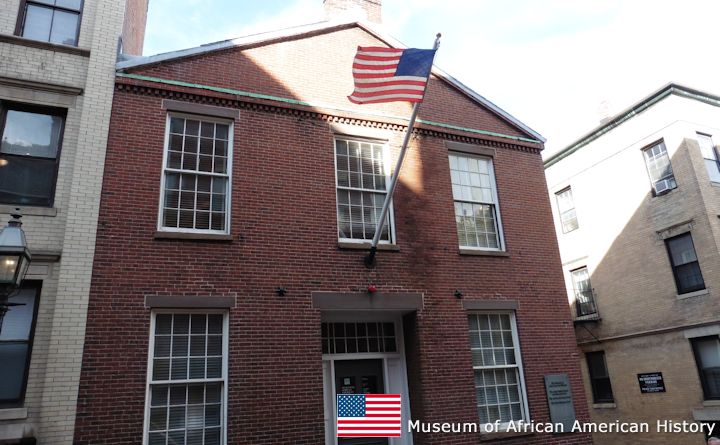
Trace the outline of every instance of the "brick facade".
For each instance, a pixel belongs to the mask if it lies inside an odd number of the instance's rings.
[[[518,300],[517,320],[531,419],[549,421],[543,375],[561,372],[569,373],[578,419],[588,418],[575,343],[563,291],[562,276],[540,155],[541,144],[516,140],[532,137],[473,101],[442,80],[434,77],[419,117],[425,121],[413,137],[394,199],[397,251],[379,251],[376,269],[363,267],[364,251],[342,248],[337,240],[333,129],[342,124],[345,134],[384,131],[395,160],[402,142],[404,120],[393,116],[408,116],[410,107],[402,103],[355,108],[343,98],[352,90],[348,70],[356,44],[383,44],[361,29],[353,26],[272,43],[233,49],[127,70],[133,74],[293,99],[283,102],[262,97],[250,97],[189,85],[170,85],[159,80],[117,77],[110,128],[75,436],[75,444],[140,443],[143,434],[150,314],[144,302],[147,295],[236,296],[237,307],[230,310],[229,386],[227,439],[232,444],[319,444],[324,442],[322,353],[320,338],[321,312],[310,305],[313,291],[363,293],[369,283],[378,285],[378,298],[390,299],[404,291],[424,294],[423,309],[404,315],[405,341],[412,418],[438,422],[478,422],[466,311],[453,292],[461,289],[465,300]],[[162,108],[163,98],[239,109],[234,128],[231,240],[220,241],[155,238],[167,111]],[[492,148],[508,256],[459,255],[446,142],[451,140]],[[586,444],[589,436],[537,434],[503,440],[505,444]],[[470,434],[417,434],[415,444],[476,444],[480,437]],[[470,129],[504,134],[510,137],[482,136]],[[468,129],[454,130],[426,123],[440,122]],[[274,292],[280,285],[289,291],[282,298]]]

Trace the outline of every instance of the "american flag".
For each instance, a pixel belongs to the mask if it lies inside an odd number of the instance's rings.
[[[429,50],[412,48],[406,49],[399,49],[379,47],[359,47],[353,63],[353,73],[355,88],[353,94],[348,97],[351,102],[361,104],[397,101],[422,102],[428,78],[430,74],[435,53],[434,49]]]
[[[337,418],[337,437],[401,437],[401,396],[397,394],[337,394],[338,407]]]

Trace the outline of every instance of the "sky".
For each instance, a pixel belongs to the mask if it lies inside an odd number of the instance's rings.
[[[382,0],[383,31],[409,47],[430,48],[438,31],[444,35],[434,64],[547,138],[545,157],[567,146],[597,126],[602,117],[619,113],[671,81],[711,93],[720,94],[720,60],[717,49],[720,38],[716,20],[720,15],[720,2],[711,0],[422,0]],[[150,0],[144,56],[196,46],[206,43],[321,21],[325,18],[321,0]]]

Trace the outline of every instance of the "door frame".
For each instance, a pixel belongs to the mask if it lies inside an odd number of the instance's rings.
[[[388,364],[388,359],[398,360],[400,376],[392,376],[399,377],[400,393],[402,397],[402,421],[407,422],[411,417],[404,343],[402,313],[385,311],[333,311],[321,313],[321,322],[394,322],[397,352],[389,353],[358,353],[322,354],[323,369],[324,415],[326,428],[325,437],[325,445],[337,445],[336,426],[337,395],[335,385],[335,361],[340,361],[370,359],[382,359],[383,380],[385,388],[389,388],[392,381]],[[406,433],[399,438],[389,438],[389,445],[413,445],[411,433]],[[330,404],[331,410],[327,412]]]

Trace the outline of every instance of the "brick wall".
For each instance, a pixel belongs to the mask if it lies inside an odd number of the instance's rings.
[[[149,0],[127,0],[123,25],[122,37],[123,45],[123,53],[131,55],[142,55]]]

